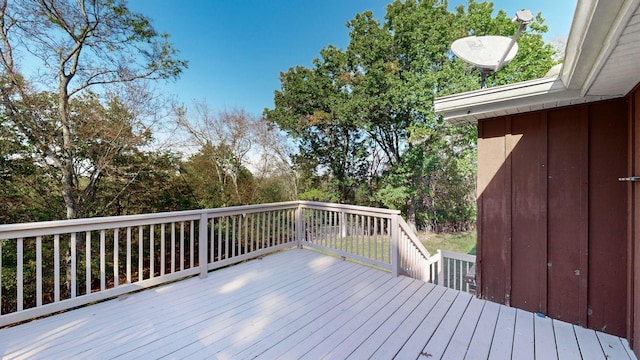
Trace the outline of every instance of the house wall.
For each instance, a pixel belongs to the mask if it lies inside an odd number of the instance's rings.
[[[477,259],[478,289],[480,297],[531,311],[544,313],[551,317],[621,336],[627,333],[627,311],[619,311],[627,308],[627,185],[617,180],[627,175],[628,131],[628,99],[621,99],[483,120],[478,123],[478,254]]]
[[[628,259],[627,258],[629,272],[628,281],[628,302],[627,314],[629,314],[627,324],[627,336],[637,356],[640,357],[640,183],[628,183],[628,192],[630,201],[628,203],[628,237],[629,239],[627,247]],[[629,136],[628,153],[630,154],[628,164],[628,175],[640,175],[640,88],[637,87],[629,96]]]

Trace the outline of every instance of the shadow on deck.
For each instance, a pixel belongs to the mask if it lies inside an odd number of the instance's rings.
[[[4,359],[39,358],[153,358],[282,359],[317,358],[386,359],[507,359],[512,358],[545,359],[635,359],[626,340],[475,298],[466,293],[401,276],[393,277],[387,272],[304,249],[292,249],[212,272],[204,279],[195,277],[16,326],[0,330],[0,354]]]

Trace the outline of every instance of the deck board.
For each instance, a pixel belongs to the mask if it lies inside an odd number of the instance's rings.
[[[510,359],[513,348],[513,344],[516,316],[516,309],[503,306],[501,305],[492,344],[489,355],[489,360],[497,360]]]
[[[557,349],[554,332],[552,319],[536,315],[534,318],[534,332],[535,355],[536,359],[540,359],[557,360]]]
[[[304,249],[292,249],[212,272],[206,279],[192,278],[8,328],[0,329],[0,356],[4,359],[35,359],[54,358],[77,359],[153,358],[226,359],[314,359],[323,357],[329,359],[462,359],[555,358],[562,359],[635,359],[625,340],[475,298],[468,294],[403,277],[393,278],[389,273]]]
[[[557,347],[558,360],[574,360],[581,359],[581,356],[574,329],[572,325],[565,322],[555,320],[553,321]]]
[[[488,359],[494,335],[498,317],[501,306],[496,303],[486,302],[482,310],[479,321],[469,347],[467,354],[466,359]]]
[[[434,357],[438,359],[442,357],[448,347],[454,333],[461,322],[463,316],[471,300],[472,296],[467,293],[459,293],[446,315],[446,321],[442,321],[436,330],[430,341],[424,347],[420,353],[427,357]]]
[[[442,359],[452,359],[450,360],[464,359],[465,356],[479,320],[485,301],[475,298],[472,298],[451,339],[449,345],[443,355]]]
[[[516,317],[515,330],[513,340],[513,349],[516,349],[512,353],[512,359],[517,360],[534,360],[534,340],[533,313],[517,309],[516,312]]]

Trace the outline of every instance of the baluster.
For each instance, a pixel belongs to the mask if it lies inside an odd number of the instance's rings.
[[[319,210],[320,213],[319,226],[321,230],[321,241],[323,246],[327,247],[328,245],[326,239],[327,234],[326,229],[326,211],[322,210]]]
[[[393,244],[392,237],[393,231],[391,228],[393,224],[393,222],[389,219],[385,219],[385,227],[387,230],[388,236],[389,242],[388,240],[388,245],[387,260],[389,264],[393,263],[392,259],[393,249]]]
[[[333,211],[328,211],[328,227],[329,231],[328,238],[328,247],[333,248],[331,249],[336,249],[336,213]]]
[[[231,218],[232,217],[226,217],[225,215],[224,222],[224,258],[227,259],[229,258],[229,254],[231,254],[231,249],[229,246],[229,240],[231,239],[229,236],[230,227],[229,225]]]
[[[71,235],[70,241],[71,261],[71,288],[70,290],[71,294],[71,298],[75,298],[77,295],[77,246],[76,242],[77,242],[76,234],[74,231]]]
[[[248,215],[245,215],[241,217],[241,218],[244,223],[244,252],[245,254],[249,252],[249,230],[248,232],[249,220]]]
[[[117,227],[115,230],[114,228],[113,250],[113,272],[114,280],[113,284],[114,288],[119,286],[119,230]]]
[[[221,259],[222,253],[222,229],[223,225],[222,220],[224,218],[218,218],[218,240],[217,238],[218,244],[218,256],[217,258],[219,262]]]
[[[195,239],[195,228],[193,219],[190,223],[190,268],[194,267],[194,252],[195,245],[194,247]]]
[[[238,217],[234,215],[233,217],[232,215],[232,220],[231,239],[231,256],[232,258],[236,256],[236,217]]]
[[[290,222],[291,220],[290,229],[291,227],[290,241],[296,241],[298,240],[297,233],[297,228],[299,224],[296,219],[297,209],[292,209],[290,213]]]
[[[369,254],[368,256],[370,260],[371,258],[371,216],[367,216],[367,242],[369,245]]]
[[[237,245],[236,243],[237,250],[237,254],[235,255],[240,255],[242,254],[243,246],[242,242],[243,238],[243,234],[242,229],[244,220],[243,216],[240,214],[233,217],[238,219],[237,220]]]
[[[374,248],[374,259],[379,260],[380,260],[378,257],[378,244],[379,240],[378,229],[379,218],[374,218],[374,231],[373,229],[374,235],[374,243],[375,241]]]
[[[23,238],[18,238],[17,241],[17,255],[16,253],[17,259],[16,277],[17,297],[17,311],[23,311],[23,293],[24,289],[23,272]]]
[[[361,240],[362,234],[361,235],[362,229],[361,228],[362,216],[359,215],[355,215],[355,227],[356,235],[355,239],[356,251],[356,255],[364,255],[364,243],[361,244]],[[361,247],[362,244],[362,249]]]
[[[138,227],[138,276],[137,280],[138,282],[142,281],[144,277],[143,275],[144,267],[143,269],[144,256],[143,245],[144,241],[143,236],[143,226],[141,225],[139,226]]]
[[[180,224],[180,244],[179,248],[180,266],[180,270],[181,272],[184,268],[184,256],[185,258],[184,249],[184,239],[185,241],[184,232],[184,222],[183,220]]]
[[[100,232],[100,291],[104,291],[106,287],[106,276],[105,245],[105,231],[103,228]]]
[[[261,249],[264,249],[265,247],[265,238],[266,224],[265,219],[266,221],[266,213],[264,212],[262,212],[261,216],[261,220],[260,225],[262,237],[261,235]]]
[[[175,222],[172,222],[171,225],[171,273],[175,273],[176,269],[176,253],[175,249],[176,243],[175,245],[176,237],[176,233]]]
[[[253,214],[250,214],[251,223],[250,228],[251,233],[250,234],[250,251],[253,252],[254,250],[254,246],[255,238],[254,234],[255,230],[255,213],[251,213]]]
[[[165,227],[165,223],[161,223],[161,242],[160,247],[161,245],[160,262],[160,276],[164,276],[166,271],[166,247],[165,240],[166,242]]]
[[[272,239],[271,232],[271,214],[273,214],[269,211],[267,215],[267,231],[268,241],[268,245],[270,248],[272,244],[271,237]]]
[[[211,249],[209,249],[209,262],[213,262],[215,258],[215,246],[216,240],[215,236],[216,230],[216,218],[212,216],[211,221],[211,234],[209,235],[211,238]]]
[[[317,239],[316,230],[316,210],[314,209],[309,209],[309,227],[307,230],[309,238],[309,242],[316,244],[316,237]]]
[[[92,279],[91,272],[91,231],[87,231],[85,234],[85,295],[91,294],[92,290],[91,285],[91,277]]]
[[[273,213],[272,221],[273,221],[272,225],[273,231],[273,244],[274,246],[278,244],[278,238],[277,240],[278,235],[277,222],[277,213],[275,210]]]
[[[155,236],[154,225],[152,224],[150,225],[149,226],[149,236],[150,234],[149,241],[149,270],[150,268],[149,274],[149,278],[154,278],[155,274]]]
[[[132,252],[131,248],[132,244],[131,245],[132,236],[131,227],[127,227],[127,234],[126,255],[126,273],[127,283],[131,283],[132,281]]]
[[[274,235],[274,245],[277,245],[276,246],[280,244],[280,234],[281,230],[280,223],[281,217],[280,219],[281,212],[276,210],[277,211],[274,211],[273,223]]]
[[[38,307],[42,306],[42,237],[37,235],[36,240],[36,306]]]

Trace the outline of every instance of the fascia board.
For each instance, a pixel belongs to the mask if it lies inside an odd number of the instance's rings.
[[[434,103],[434,108],[436,113],[443,115],[444,119],[453,122],[472,122],[484,114],[488,114],[508,109],[514,109],[525,106],[530,106],[548,103],[556,103],[560,101],[565,101],[580,97],[579,91],[570,91],[565,88],[559,77],[539,79],[503,86],[447,96],[436,99]]]

